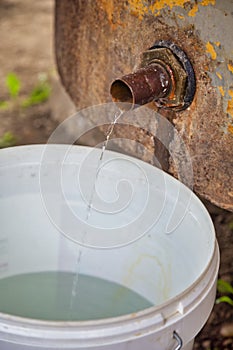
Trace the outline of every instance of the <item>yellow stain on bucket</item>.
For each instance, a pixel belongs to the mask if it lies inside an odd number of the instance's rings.
[[[147,259],[149,263],[153,263],[160,268],[163,278],[163,286],[162,284],[161,289],[164,300],[168,299],[170,290],[169,287],[170,282],[171,278],[171,267],[169,262],[167,262],[167,264],[166,268],[156,256],[148,254],[141,254],[131,265],[128,270],[127,273],[123,279],[123,285],[127,286],[128,288],[132,288],[133,280],[135,277],[140,278],[140,274],[136,271],[139,267],[141,263],[145,263],[145,259]],[[154,287],[159,288],[159,286]],[[142,279],[143,281],[143,276]]]

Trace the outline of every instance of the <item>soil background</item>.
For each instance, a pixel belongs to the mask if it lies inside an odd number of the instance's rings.
[[[54,5],[53,0],[34,1],[30,0],[0,0],[0,36],[1,40],[0,63],[0,102],[9,99],[8,91],[5,85],[5,80],[8,73],[13,72],[17,74],[21,82],[20,100],[24,98],[32,91],[34,86],[38,83],[38,79],[42,74],[46,74],[52,89],[51,97],[46,102],[23,109],[19,107],[19,101],[14,101],[7,109],[0,109],[0,139],[7,132],[11,132],[15,139],[14,145],[42,143],[46,143],[50,135],[62,120],[74,113],[75,108],[61,86],[56,70],[54,55],[53,27],[54,15],[53,11]],[[200,332],[196,338],[194,349],[233,349],[233,307],[225,303],[215,305],[206,326]],[[221,261],[219,277],[233,284],[233,214],[204,201],[204,202],[212,217],[215,226],[221,254]]]

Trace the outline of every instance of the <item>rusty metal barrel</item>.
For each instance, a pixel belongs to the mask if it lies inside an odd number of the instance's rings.
[[[89,1],[81,0],[57,1],[55,8],[55,46],[58,69],[62,82],[78,109],[111,101],[110,87],[113,82],[131,74],[142,67],[142,62],[155,43],[169,43],[184,52],[192,67],[195,75],[195,94],[191,91],[192,98],[187,103],[183,100],[185,108],[162,108],[151,98],[146,101],[147,105],[171,121],[182,137],[189,151],[192,160],[195,192],[220,207],[233,211],[233,58],[233,42],[231,37],[233,22],[233,1],[209,0],[160,1],[130,0],[95,0]],[[160,151],[158,143],[148,136],[131,129],[117,128],[116,133],[127,134],[131,133],[131,137],[137,141],[138,139],[156,152]],[[174,165],[168,154],[164,156],[165,170],[177,177]],[[171,146],[173,142],[173,136],[169,134]]]

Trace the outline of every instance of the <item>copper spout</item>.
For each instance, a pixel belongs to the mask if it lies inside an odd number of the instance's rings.
[[[165,97],[170,93],[172,85],[171,77],[167,70],[161,64],[153,63],[139,69],[134,73],[126,75],[114,81],[111,86],[110,92],[112,96],[114,102],[118,102],[125,103],[132,106],[138,105],[142,105]]]

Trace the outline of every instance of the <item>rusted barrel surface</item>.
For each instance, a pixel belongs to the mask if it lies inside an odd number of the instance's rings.
[[[185,52],[192,63],[196,77],[196,92],[194,100],[189,108],[182,112],[166,111],[166,117],[173,122],[176,128],[181,134],[189,150],[192,160],[194,175],[194,190],[200,195],[208,199],[219,206],[233,211],[233,159],[232,155],[233,147],[233,63],[232,59],[233,45],[232,37],[233,15],[233,2],[216,0],[185,1],[104,0],[75,0],[61,1],[57,0],[55,12],[56,22],[55,43],[58,68],[63,84],[78,108],[82,108],[92,105],[112,101],[109,91],[111,83],[117,78],[133,72],[140,64],[140,54],[150,48],[156,41],[163,40],[173,42]],[[142,132],[126,129],[116,130],[122,135],[131,133],[132,139],[139,140],[156,151],[156,143],[147,135],[142,136]],[[167,157],[167,170],[176,175],[176,171],[171,159]],[[170,143],[172,148],[173,139],[171,135]]]

